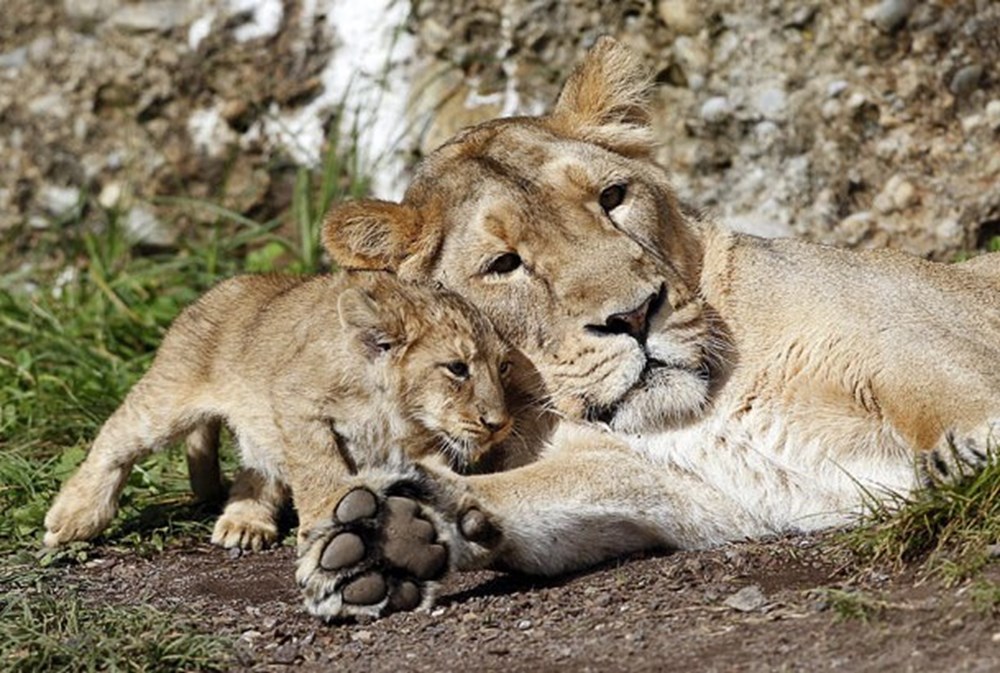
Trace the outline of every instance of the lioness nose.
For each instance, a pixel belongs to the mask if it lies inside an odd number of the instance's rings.
[[[658,300],[658,295],[652,294],[637,307],[629,311],[612,314],[607,317],[603,326],[590,326],[595,331],[607,334],[627,334],[640,342],[644,342],[648,332],[650,309]]]

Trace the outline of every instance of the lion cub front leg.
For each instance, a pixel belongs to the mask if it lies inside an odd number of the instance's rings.
[[[235,476],[227,503],[213,530],[212,543],[224,547],[258,551],[277,542],[279,512],[289,498],[289,488],[279,481],[250,468],[242,468]]]
[[[77,540],[88,540],[100,533],[117,513],[119,497],[135,464],[153,451],[162,448],[203,420],[210,411],[199,408],[193,400],[197,397],[194,391],[164,385],[157,374],[151,371],[133,387],[123,403],[103,425],[88,455],[77,471],[62,487],[45,518],[44,545],[51,547]]]

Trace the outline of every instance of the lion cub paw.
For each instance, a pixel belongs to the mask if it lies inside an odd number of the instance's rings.
[[[352,616],[378,617],[393,612],[428,608],[433,602],[437,582],[449,569],[449,545],[445,531],[448,527],[437,514],[417,500],[402,496],[379,495],[364,487],[358,487],[346,493],[335,506],[331,520],[312,529],[301,546],[296,576],[304,593],[306,606],[310,613],[325,618]]]
[[[230,502],[215,523],[211,540],[213,544],[229,549],[237,548],[243,550],[259,551],[275,544],[278,538],[278,527],[275,512],[269,507],[250,501]]]

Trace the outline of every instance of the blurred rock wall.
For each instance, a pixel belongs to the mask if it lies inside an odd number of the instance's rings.
[[[499,115],[539,113],[551,103],[570,68],[601,33],[614,34],[641,53],[656,76],[658,154],[685,200],[713,211],[734,227],[763,235],[792,235],[852,246],[896,246],[927,256],[944,256],[1000,233],[1000,3],[988,0],[844,0],[835,3],[801,0],[679,0],[602,2],[591,0],[388,0],[366,4],[349,0],[64,0],[5,0],[5,18],[0,23],[0,236],[27,246],[35,233],[98,217],[104,208],[119,211],[137,241],[166,246],[183,230],[215,216],[161,199],[176,195],[214,203],[262,220],[286,211],[297,164],[319,162],[328,134],[336,132],[340,149],[357,144],[357,167],[375,174],[376,196],[398,197],[405,183],[405,168],[463,126]]]

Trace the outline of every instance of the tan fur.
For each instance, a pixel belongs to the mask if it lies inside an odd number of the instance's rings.
[[[500,376],[507,368],[507,349],[488,322],[456,295],[401,283],[392,274],[360,272],[320,277],[243,276],[223,282],[180,315],[167,334],[151,368],[101,430],[86,460],[62,489],[46,517],[46,546],[96,536],[116,513],[118,497],[135,462],[187,433],[193,490],[204,497],[221,491],[217,453],[220,421],[229,424],[237,439],[245,469],[235,482],[227,509],[216,527],[214,541],[225,546],[258,547],[276,538],[276,512],[290,485],[300,520],[300,539],[333,511],[332,494],[356,470],[443,455],[449,463],[464,465],[476,462],[486,449],[506,438],[512,425]]]
[[[859,511],[865,492],[905,491],[955,469],[942,455],[956,446],[962,463],[979,461],[1000,420],[1000,254],[957,265],[936,264],[891,251],[851,252],[787,240],[761,240],[682,213],[664,171],[650,159],[646,74],[623,46],[603,38],[569,80],[551,116],[497,120],[465,131],[423,162],[401,204],[355,202],[330,212],[323,240],[341,264],[393,270],[405,279],[440,282],[486,312],[503,336],[528,359],[538,375],[537,403],[570,419],[605,421],[595,428],[566,422],[532,465],[500,474],[442,479],[464,498],[478,502],[504,530],[502,542],[482,551],[469,541],[458,556],[460,568],[493,562],[531,572],[556,573],[635,549],[653,546],[698,547],[738,538],[845,523]],[[644,306],[650,306],[648,337],[631,338],[621,325],[640,324]],[[517,254],[522,264],[491,273],[495,259]],[[620,204],[605,190],[617,184],[626,188]]]

